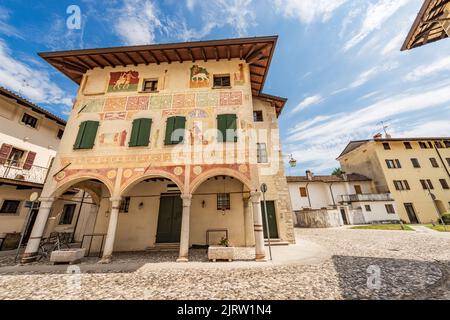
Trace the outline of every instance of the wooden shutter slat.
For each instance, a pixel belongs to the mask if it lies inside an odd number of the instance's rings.
[[[184,138],[184,134],[186,119],[185,117],[176,117],[175,122],[175,130],[181,130],[182,130],[182,134],[179,136],[178,137],[178,141],[174,141],[175,143],[179,143],[183,142]],[[181,131],[177,131],[179,132]]]
[[[36,157],[36,153],[34,152],[29,151],[27,155],[27,157],[23,166],[23,169],[28,170],[30,170],[32,168],[34,161]]]
[[[139,134],[140,122],[141,124],[140,119],[135,119],[133,122],[132,126],[132,130],[129,145],[130,147],[137,146],[138,138]]]
[[[140,119],[139,133],[137,139],[137,146],[147,146],[149,145],[149,141],[151,128],[152,120],[150,119]]]
[[[13,146],[9,144],[3,143],[0,149],[0,164],[5,164],[11,151],[13,147]]]
[[[80,148],[85,149],[92,149],[94,145],[97,132],[99,124],[99,122],[95,121],[88,121],[87,120],[85,129],[83,135]]]
[[[74,146],[75,149],[77,149],[81,148],[81,144],[84,133],[86,126],[86,122],[82,122],[79,127],[78,133],[76,139]]]
[[[169,145],[172,144],[172,134],[174,130],[175,121],[175,117],[171,117],[167,119],[166,128],[165,141],[165,145]]]
[[[227,119],[227,115],[218,115],[217,120],[218,137],[218,141],[221,142],[225,142],[226,140]]]

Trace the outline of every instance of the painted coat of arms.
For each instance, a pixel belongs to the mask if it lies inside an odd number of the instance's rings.
[[[136,71],[130,71],[124,72],[110,72],[110,80],[108,86],[108,92],[124,92],[137,91],[138,87],[139,79],[139,73]]]
[[[193,88],[200,88],[209,87],[210,85],[210,75],[206,68],[201,67],[197,65],[193,65],[191,69],[190,80],[190,87]]]

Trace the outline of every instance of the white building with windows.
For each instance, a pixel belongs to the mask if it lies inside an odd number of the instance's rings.
[[[6,250],[15,248],[20,238],[21,233],[25,232],[25,243],[30,234],[37,213],[38,203],[35,204],[35,208],[31,211],[30,195],[35,192],[40,194],[64,132],[66,122],[42,108],[30,102],[5,88],[0,87],[0,250]],[[47,232],[73,230],[79,214],[80,204],[74,199],[82,194],[77,190],[72,190],[64,196],[64,200],[58,201],[58,213],[55,217],[54,222],[48,224]],[[86,204],[82,211],[90,209]],[[84,198],[85,203],[89,202],[88,196]]]
[[[389,193],[385,194],[379,194],[373,193],[373,188],[371,179],[359,174],[343,174],[339,176],[316,176],[310,171],[306,171],[306,176],[295,176],[287,177],[288,185],[297,226],[304,227],[333,227],[351,224],[365,224],[379,222],[391,222],[400,220],[395,208],[394,201]]]

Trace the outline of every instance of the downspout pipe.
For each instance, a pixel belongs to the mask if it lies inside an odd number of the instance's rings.
[[[309,202],[309,206],[312,210],[312,208],[311,202],[310,195],[309,191],[308,186],[310,183],[308,182],[305,187],[307,192],[308,202]]]
[[[333,206],[336,206],[336,202],[335,201],[333,192],[332,187],[334,183],[331,183],[329,186],[329,188],[331,195],[333,203]]]
[[[434,147],[437,154],[446,172],[449,177],[450,177],[450,173],[449,170],[446,165],[441,154],[438,149],[435,143],[434,146]]]

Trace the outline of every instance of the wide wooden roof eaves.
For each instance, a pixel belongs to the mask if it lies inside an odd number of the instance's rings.
[[[425,1],[415,20],[411,29],[401,49],[403,51],[408,50],[422,46],[448,37],[448,35],[442,27],[440,22],[448,22],[448,17],[446,17],[444,11],[446,6],[450,1],[450,0],[425,0]]]
[[[194,62],[205,62],[209,60],[238,59],[245,60],[250,66],[250,78],[253,95],[259,96],[262,92],[278,38],[277,36],[260,37],[191,42],[148,45],[91,49],[38,53],[41,57],[79,85],[84,74],[89,69],[143,64],[147,65],[152,64]]]

